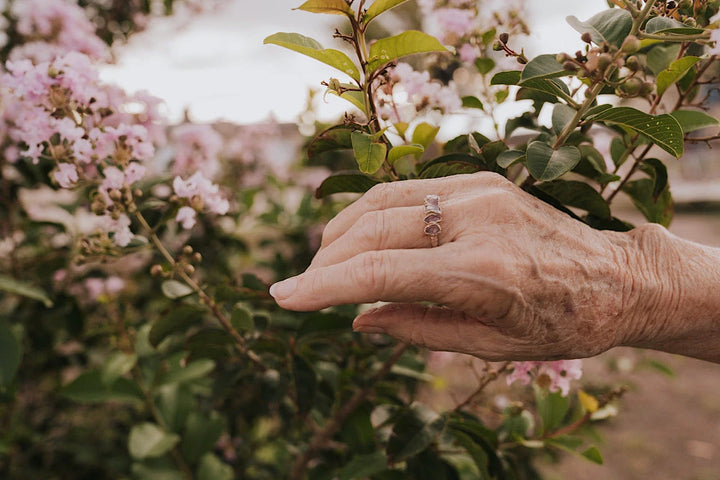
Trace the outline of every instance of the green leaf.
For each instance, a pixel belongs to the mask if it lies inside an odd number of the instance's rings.
[[[131,469],[134,480],[187,480],[187,476],[172,466],[161,464],[160,465],[140,463],[133,463]]]
[[[544,54],[536,57],[526,64],[521,74],[520,81],[520,86],[526,81],[536,79],[546,79],[570,75],[556,59],[556,55],[548,54]]]
[[[640,165],[639,169],[648,175],[654,182],[653,194],[653,199],[657,199],[660,195],[668,186],[668,174],[666,166],[658,159],[654,158],[645,159]]]
[[[668,68],[660,72],[657,77],[657,91],[658,95],[662,95],[667,89],[681,79],[700,59],[699,57],[687,56],[673,61]]]
[[[373,44],[370,48],[368,69],[371,74],[381,67],[402,57],[418,53],[441,52],[449,51],[434,37],[420,31],[410,30],[395,36],[380,39]]]
[[[570,122],[574,117],[577,112],[571,107],[567,105],[561,103],[556,105],[553,109],[552,118],[552,124],[554,132],[559,135]]]
[[[189,413],[186,423],[181,445],[181,450],[184,458],[189,462],[193,464],[204,455],[212,450],[220,437],[227,428],[227,421],[223,416],[216,412],[212,411],[208,417],[196,411]]]
[[[394,147],[389,151],[388,156],[388,161],[391,165],[401,158],[408,155],[418,155],[423,153],[425,149],[422,145],[418,144],[411,145],[401,145]]]
[[[25,282],[20,281],[8,276],[0,275],[0,291],[4,291],[9,293],[26,297],[31,299],[40,301],[48,308],[53,307],[53,302],[42,289],[39,288]]]
[[[392,432],[387,445],[387,454],[394,463],[402,461],[421,452],[433,443],[444,427],[445,422],[444,418],[440,416],[428,407],[421,404],[414,404],[399,417],[393,426]]]
[[[626,145],[622,138],[618,137],[614,137],[611,142],[610,146],[610,150],[611,158],[616,167],[620,166],[624,163],[623,156],[628,147]]]
[[[648,221],[668,227],[672,219],[674,206],[672,197],[670,192],[667,188],[658,196],[654,198],[655,184],[655,180],[644,178],[637,180],[628,182],[623,188],[623,192],[629,196],[636,207],[645,217]]]
[[[162,291],[165,296],[170,299],[177,299],[182,298],[194,293],[193,289],[186,284],[175,280],[167,280],[162,283],[161,288]]]
[[[9,324],[0,318],[0,391],[9,387],[13,380],[19,367],[22,356],[22,347],[19,339]]]
[[[355,455],[350,462],[341,469],[338,475],[338,480],[347,480],[364,479],[386,470],[388,466],[388,460],[386,455],[382,451],[368,454]]]
[[[61,393],[64,396],[75,401],[85,403],[100,403],[109,401],[131,403],[140,402],[144,402],[145,398],[140,388],[136,382],[120,377],[113,384],[108,386],[103,383],[100,370],[92,370],[82,374],[70,383],[62,388]]]
[[[484,108],[483,104],[477,97],[473,96],[463,96],[462,99],[462,106],[465,108],[473,108],[482,110]]]
[[[647,54],[646,59],[647,64],[651,71],[657,76],[662,71],[668,68],[672,62],[677,59],[681,46],[680,44],[675,44],[671,45],[658,45],[652,48]]]
[[[493,478],[489,471],[489,463],[488,452],[469,435],[461,430],[452,429],[451,432],[456,441],[465,449],[472,459],[476,466],[480,474],[480,478]]]
[[[592,146],[587,144],[582,144],[578,146],[581,153],[581,160],[573,170],[573,172],[579,173],[579,174],[595,180],[602,184],[601,180],[607,179],[607,168],[605,160],[600,152]]]
[[[241,303],[237,303],[234,307],[231,316],[231,322],[232,326],[235,330],[242,331],[248,331],[253,330],[255,325],[253,320],[252,313],[245,305]]]
[[[175,366],[168,371],[165,375],[160,378],[159,385],[170,385],[191,382],[206,377],[215,367],[215,361],[208,359],[199,359],[189,363],[185,366]]]
[[[375,174],[380,168],[385,160],[387,149],[386,145],[383,143],[374,142],[374,136],[356,131],[351,134],[352,147],[361,172],[369,174]]]
[[[325,92],[332,94],[349,102],[350,103],[362,112],[366,113],[365,97],[363,92],[356,90],[358,88],[352,84],[342,83],[339,85],[350,90],[343,91],[341,95],[335,90],[328,88]]]
[[[676,119],[668,114],[654,116],[631,107],[616,107],[604,111],[593,117],[592,120],[622,126],[645,136],[662,149],[678,158],[683,154],[684,141],[682,128]]]
[[[603,459],[601,454],[599,450],[594,446],[592,446],[582,452],[582,456],[594,463],[601,465],[603,464]]]
[[[542,422],[542,432],[547,433],[552,431],[558,426],[566,416],[568,412],[570,403],[568,397],[563,397],[560,392],[552,392],[544,391],[537,387],[536,392],[536,402],[539,416]]]
[[[692,28],[672,18],[662,16],[658,16],[649,20],[645,25],[645,32],[653,34],[658,33],[667,34],[671,34],[694,35],[703,33],[705,30],[701,28]]]
[[[598,45],[606,42],[619,48],[632,29],[633,21],[632,15],[627,10],[621,9],[608,9],[593,16],[586,21],[580,21],[574,16],[570,16],[566,18],[567,22],[576,30],[581,33],[589,33],[594,43]]]
[[[572,181],[556,180],[551,182],[547,182],[536,185],[536,187],[565,205],[571,207],[582,209],[597,217],[605,219],[609,219],[611,216],[610,208],[604,198],[594,189],[586,183],[578,181]]]
[[[413,132],[412,136],[412,140],[413,144],[417,144],[422,145],[426,150],[431,145],[440,129],[440,127],[437,127],[425,122],[422,122],[416,126]]]
[[[233,467],[223,462],[215,455],[211,453],[208,453],[201,458],[198,468],[197,475],[198,480],[233,480],[235,477]]]
[[[365,14],[362,19],[363,23],[367,25],[371,21],[379,15],[407,1],[408,0],[375,0],[370,6]]]
[[[500,153],[497,158],[496,161],[499,166],[503,168],[507,168],[516,163],[522,162],[526,160],[526,156],[525,152],[518,150],[507,150],[507,151]]]
[[[377,451],[377,442],[375,436],[375,430],[371,421],[371,417],[374,406],[367,401],[347,417],[339,433],[340,437],[350,450],[356,454],[367,454]]]
[[[475,60],[474,64],[480,74],[485,75],[494,69],[496,65],[495,61],[491,58],[484,57],[480,57]]]
[[[131,370],[135,366],[137,359],[136,354],[126,354],[122,352],[113,352],[107,359],[102,367],[101,376],[101,381],[107,386],[111,386],[117,379]]]
[[[300,10],[315,13],[337,14],[352,17],[354,14],[348,3],[343,0],[308,0],[299,7],[292,10]]]
[[[352,148],[351,135],[354,130],[343,125],[336,125],[318,134],[309,144],[307,152],[308,158],[312,159],[318,155],[325,152]]]
[[[543,181],[547,181],[556,179],[573,169],[581,159],[581,155],[578,148],[571,146],[566,146],[562,147],[557,150],[553,150],[552,147],[541,141],[534,141],[528,145],[527,152],[527,167],[529,172],[536,180]]]
[[[464,154],[449,154],[437,158],[425,164],[417,175],[421,178],[436,178],[458,174],[475,172],[485,169],[485,164],[476,156]]]
[[[669,114],[677,120],[685,134],[701,129],[718,125],[718,120],[714,117],[702,111],[690,110],[677,110]]]
[[[306,415],[313,408],[316,395],[317,385],[317,376],[311,364],[306,359],[299,355],[293,355],[292,367],[296,396],[296,401],[298,408],[298,414],[302,416]]]
[[[546,93],[557,97],[561,97],[565,95],[569,96],[569,88],[561,81],[557,79],[530,79],[522,82],[522,87]],[[518,71],[506,71],[497,73],[491,80],[491,85],[520,85],[522,72]]]
[[[315,192],[316,198],[322,198],[337,193],[363,193],[367,191],[375,185],[382,182],[360,172],[352,171],[342,171],[336,173],[325,179]]]
[[[138,459],[142,459],[162,456],[173,448],[181,440],[178,435],[166,432],[157,425],[152,423],[147,422],[141,424],[135,425],[130,432],[128,443],[128,449],[132,457]]]
[[[199,306],[187,304],[183,304],[171,311],[153,324],[148,337],[149,342],[153,347],[157,347],[163,340],[173,333],[186,331],[191,327],[201,322],[204,314],[204,309]]]
[[[296,33],[290,33],[280,32],[266,37],[263,44],[274,44],[297,52],[315,59],[332,67],[346,74],[356,81],[360,82],[360,74],[358,68],[346,54],[340,51],[332,49],[324,49],[320,43],[313,39]],[[346,5],[344,0],[336,0]]]

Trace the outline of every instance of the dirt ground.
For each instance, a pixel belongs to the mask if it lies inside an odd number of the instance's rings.
[[[597,428],[603,439],[598,444],[604,459],[604,465],[596,465],[568,454],[561,455],[559,464],[548,459],[540,461],[545,480],[720,480],[720,365],[658,352],[619,348],[584,362],[584,376],[580,384],[628,385],[629,390],[618,403],[618,415]],[[679,236],[709,245],[720,246],[720,209],[714,208],[705,212],[677,213],[670,230]],[[458,369],[448,369],[448,363],[441,369],[449,390],[455,392],[444,396],[437,391],[433,403],[440,408],[450,406],[472,389],[473,382],[468,380],[467,357],[460,357],[451,361]],[[651,360],[657,360],[670,367],[675,375],[671,377],[647,366]]]

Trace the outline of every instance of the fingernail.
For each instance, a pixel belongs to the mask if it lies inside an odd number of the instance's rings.
[[[297,287],[297,277],[293,277],[288,279],[274,284],[270,287],[269,291],[270,295],[276,299],[285,299],[291,296],[295,291]]]

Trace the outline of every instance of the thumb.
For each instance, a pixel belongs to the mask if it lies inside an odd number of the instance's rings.
[[[399,303],[386,305],[363,313],[354,320],[353,329],[358,332],[367,333],[384,333],[406,343],[434,350],[452,351],[470,354],[489,359],[497,357],[501,353],[506,355],[508,350],[508,339],[494,328],[484,324],[477,318],[470,316],[463,312],[443,307]]]

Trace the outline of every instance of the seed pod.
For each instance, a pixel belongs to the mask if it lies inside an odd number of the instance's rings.
[[[504,44],[508,44],[507,43],[509,40],[509,34],[507,33],[501,33],[498,38],[500,39],[498,40]]]
[[[563,63],[562,66],[565,71],[572,72],[576,72],[579,68],[577,64],[571,60],[570,60]]]
[[[503,49],[503,44],[499,41],[495,41],[492,46],[492,49],[495,51],[502,51]]]
[[[592,35],[588,32],[584,32],[581,37],[582,41],[589,44],[592,43]]]
[[[611,55],[607,53],[602,54],[598,56],[597,68],[602,72],[604,72],[611,63],[612,63],[613,59]]]
[[[622,84],[618,88],[621,94],[628,97],[634,97],[638,95],[642,87],[643,83],[641,79],[634,77],[628,79]]]
[[[654,85],[651,83],[643,83],[638,93],[639,96],[644,97],[652,93],[654,89]]]

